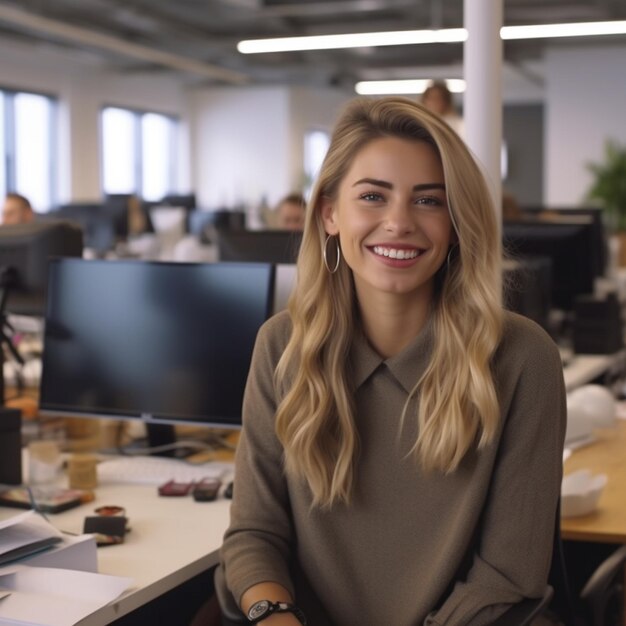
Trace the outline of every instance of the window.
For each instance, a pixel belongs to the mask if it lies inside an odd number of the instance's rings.
[[[175,191],[176,166],[175,143],[177,121],[170,117],[156,113],[137,111],[115,107],[107,107],[102,110],[101,118],[102,144],[103,189],[105,194],[135,194],[149,201],[158,200]]]
[[[330,138],[328,132],[321,130],[311,130],[306,133],[304,139],[304,161],[305,187],[304,194],[307,198],[314,182],[319,172],[320,168],[329,146],[330,142]]]
[[[0,168],[0,193],[3,197],[9,191],[15,191],[27,197],[38,212],[46,212],[54,205],[56,198],[55,169],[55,124],[56,102],[53,98],[39,94],[6,90],[0,90],[0,153],[3,157],[3,164]]]

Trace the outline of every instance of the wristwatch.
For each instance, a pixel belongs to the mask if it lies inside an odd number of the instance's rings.
[[[274,613],[283,613],[288,612],[294,614],[297,619],[305,626],[307,624],[305,616],[301,609],[294,605],[286,602],[272,602],[268,600],[261,600],[253,604],[248,611],[247,618],[251,624],[256,624],[267,618]]]

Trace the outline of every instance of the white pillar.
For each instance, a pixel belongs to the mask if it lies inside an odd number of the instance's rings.
[[[466,89],[464,97],[464,123],[467,144],[483,166],[492,194],[497,213],[501,215],[502,194],[500,160],[502,140],[502,89],[501,84],[503,48],[500,32],[503,20],[503,0],[464,0],[464,25],[468,32],[468,38],[464,46],[464,76],[466,83]]]

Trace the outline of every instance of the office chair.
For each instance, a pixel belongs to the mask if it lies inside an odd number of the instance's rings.
[[[619,548],[598,567],[583,588],[580,595],[586,626],[611,626],[615,624],[623,624],[624,604],[624,569],[626,562],[626,545]]]

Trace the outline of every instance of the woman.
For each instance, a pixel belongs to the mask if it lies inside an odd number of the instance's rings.
[[[298,283],[287,311],[272,317],[259,332],[243,408],[244,427],[237,453],[234,501],[215,582],[223,611],[230,619],[261,619],[266,626],[308,623],[313,626],[486,624],[522,598],[542,595],[547,578],[561,476],[565,413],[565,396],[559,352],[546,334],[531,321],[503,311],[501,304],[501,249],[496,218],[483,177],[463,143],[447,125],[418,104],[402,98],[353,101],[341,115],[309,204],[298,264]]]
[[[426,108],[440,116],[461,138],[465,138],[465,131],[463,119],[458,113],[454,105],[452,94],[444,81],[433,81],[422,94],[421,102]]]

